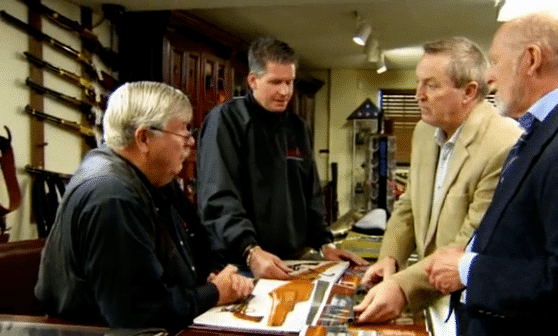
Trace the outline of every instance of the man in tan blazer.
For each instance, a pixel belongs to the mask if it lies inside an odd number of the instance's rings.
[[[427,257],[440,247],[452,244],[465,246],[491,201],[505,158],[522,131],[512,119],[502,117],[494,107],[484,100],[488,90],[484,75],[487,68],[487,61],[479,48],[470,40],[463,38],[452,38],[423,45],[425,53],[416,69],[417,81],[416,97],[421,111],[421,121],[417,124],[413,136],[410,171],[405,194],[401,196],[388,223],[378,261],[368,269],[362,283],[377,283],[355,309],[360,314],[359,321],[382,322],[398,317],[407,304],[414,311],[433,305],[431,311],[434,322],[443,323],[447,315],[448,297],[444,297],[430,284],[424,270],[428,263]],[[415,251],[421,259],[415,264],[405,268],[409,255]],[[448,323],[438,327],[455,329],[455,324]],[[445,334],[445,330],[436,334]]]

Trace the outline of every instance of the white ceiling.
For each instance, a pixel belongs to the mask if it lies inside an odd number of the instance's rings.
[[[379,40],[380,46],[385,52],[388,68],[414,68],[421,54],[421,45],[425,42],[440,38],[458,35],[470,38],[478,43],[486,51],[498,24],[496,20],[497,13],[493,0],[374,0],[350,2],[338,0],[151,0],[69,0],[99,11],[101,4],[106,2],[124,5],[127,11],[148,10],[186,9],[198,16],[248,41],[262,34],[271,34],[289,43],[301,55],[301,66],[309,69],[346,68],[356,69],[375,68],[375,64],[367,61],[363,48],[351,40],[356,28],[355,10],[366,21],[371,23],[373,28],[372,35]]]

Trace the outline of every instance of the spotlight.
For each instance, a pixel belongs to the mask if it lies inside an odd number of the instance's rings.
[[[385,61],[385,56],[383,52],[382,51],[380,58],[380,60],[377,65],[377,70],[376,70],[378,74],[379,74],[383,73],[387,71],[387,67]]]
[[[496,0],[495,5],[498,11],[497,21],[504,22],[518,17],[524,15],[536,12],[544,12],[558,17],[558,4],[556,1],[542,0],[530,0],[527,2],[523,0]]]
[[[357,12],[355,11],[354,13],[356,17],[357,23],[357,30],[354,36],[353,35],[353,40],[356,44],[364,46],[366,42],[372,31],[372,28],[370,24],[361,19]]]

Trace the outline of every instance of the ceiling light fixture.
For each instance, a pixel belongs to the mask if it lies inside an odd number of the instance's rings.
[[[364,50],[367,57],[367,60],[374,63],[379,61],[380,59],[380,52],[379,43],[377,39],[373,38],[369,38],[366,42]]]
[[[508,21],[527,14],[538,12],[544,12],[558,17],[558,1],[540,0],[530,0],[526,3],[525,0],[495,0],[495,5],[498,9],[498,14],[497,21],[502,22]]]
[[[353,40],[356,44],[364,46],[366,42],[372,31],[372,29],[371,25],[360,18],[357,11],[354,12],[354,13],[356,17],[357,25],[357,30],[354,36],[353,35]]]
[[[385,54],[382,52],[380,56],[380,60],[377,65],[377,70],[376,70],[378,74],[379,74],[383,73],[387,71],[387,67],[385,61]]]

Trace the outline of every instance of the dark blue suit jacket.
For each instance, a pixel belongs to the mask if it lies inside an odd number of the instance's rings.
[[[468,282],[466,304],[462,315],[458,315],[458,323],[462,334],[473,335],[506,335],[533,334],[533,328],[544,330],[554,326],[558,314],[558,106],[556,106],[547,118],[534,132],[516,160],[497,187],[492,202],[483,219],[476,234],[476,240],[473,250],[479,254],[471,269]]]

